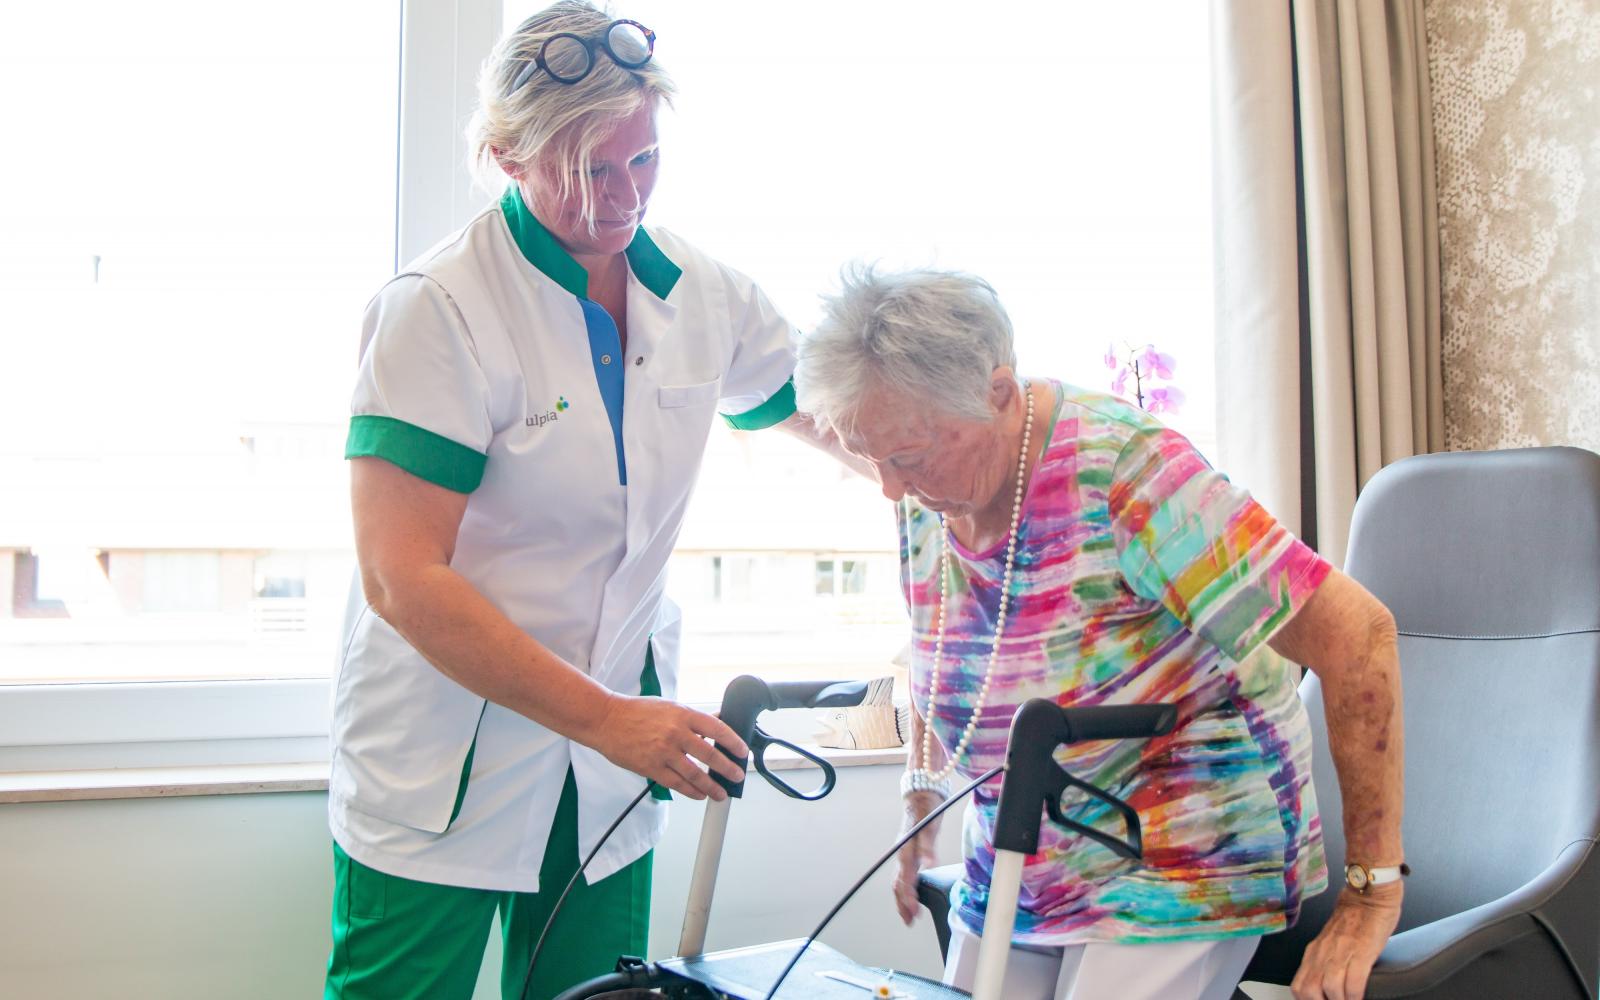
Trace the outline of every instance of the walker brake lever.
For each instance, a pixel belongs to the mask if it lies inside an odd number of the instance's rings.
[[[1140,823],[1136,812],[1127,803],[1096,786],[1081,780],[1062,770],[1060,775],[1062,787],[1044,800],[1046,811],[1054,822],[1091,839],[1124,858],[1134,860],[1142,860],[1142,839]],[[1127,836],[1125,840],[1066,817],[1061,808],[1060,797],[1067,787],[1077,787],[1112,807],[1123,820]]]
[[[816,801],[827,796],[836,784],[836,770],[830,762],[800,746],[772,736],[758,726],[755,729],[750,744],[756,770],[778,791],[790,797],[807,801]],[[768,767],[765,758],[767,748],[776,745],[791,751],[817,765],[823,772],[822,784],[810,793],[802,792],[775,776]]]
[[[789,708],[837,707],[861,704],[867,695],[867,682],[789,681],[768,683],[752,676],[742,675],[731,682],[725,690],[719,717],[755,752],[756,721],[761,712]],[[764,738],[790,749],[825,768],[826,785],[814,798],[820,798],[832,789],[833,770],[817,756],[791,744],[776,740],[768,735]],[[734,798],[742,796],[744,781],[731,781],[713,770],[711,777]],[[768,774],[757,755],[757,766],[774,786],[797,798],[807,798]],[[746,768],[747,760],[719,742],[715,745],[722,754],[741,768]]]

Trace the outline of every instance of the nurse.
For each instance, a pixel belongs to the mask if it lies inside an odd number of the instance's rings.
[[[792,329],[751,281],[667,232],[641,226],[659,167],[655,113],[672,92],[647,27],[565,1],[534,15],[498,45],[484,71],[470,136],[476,163],[511,178],[502,199],[390,280],[368,306],[349,437],[356,541],[364,601],[355,600],[335,693],[330,811],[336,881],[326,998],[470,998],[495,914],[504,930],[503,997],[519,997],[532,946],[561,887],[648,778],[689,798],[724,797],[705,768],[737,780],[742,773],[709,745],[712,739],[743,751],[742,741],[717,719],[673,702],[680,618],[663,593],[667,566],[714,418],[750,430],[780,425],[809,437],[794,407]],[[612,836],[567,901],[526,995],[543,998],[645,950],[652,852],[665,827],[665,802],[648,796]]]

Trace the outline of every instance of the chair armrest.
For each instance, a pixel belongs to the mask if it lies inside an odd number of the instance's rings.
[[[919,899],[926,905],[935,902],[943,902],[948,904],[950,892],[965,872],[965,864],[955,863],[920,870],[917,887]]]
[[[938,941],[942,958],[947,958],[950,935],[948,916],[951,889],[964,873],[965,865],[958,863],[921,870],[919,874],[917,892],[919,900],[930,913]]]
[[[1484,954],[1532,933],[1542,933],[1541,923],[1532,914],[1551,899],[1578,873],[1592,846],[1586,839],[1567,846],[1552,864],[1532,880],[1500,898],[1394,935],[1381,953],[1368,985],[1367,997],[1379,1000],[1408,997],[1438,985]]]

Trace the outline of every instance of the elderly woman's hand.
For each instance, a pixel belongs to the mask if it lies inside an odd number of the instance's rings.
[[[1356,1000],[1364,996],[1371,969],[1396,926],[1401,912],[1402,882],[1369,887],[1365,894],[1343,891],[1328,922],[1307,949],[1291,987],[1295,1000]]]
[[[937,863],[935,844],[939,822],[935,820],[904,846],[898,854],[896,872],[893,883],[893,892],[897,910],[903,922],[908,926],[914,922],[920,905],[917,895],[917,884],[920,871]],[[941,803],[942,799],[931,791],[918,791],[906,797],[904,818],[901,828],[902,835]]]

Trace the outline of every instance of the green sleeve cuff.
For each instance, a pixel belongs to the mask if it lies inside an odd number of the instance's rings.
[[[760,430],[779,424],[797,412],[795,390],[792,378],[765,402],[751,410],[736,415],[722,414],[724,421],[731,427],[738,430]]]
[[[370,457],[381,458],[422,479],[459,493],[471,493],[481,484],[487,459],[486,455],[443,436],[394,418],[375,415],[352,416],[345,452],[345,458]]]

